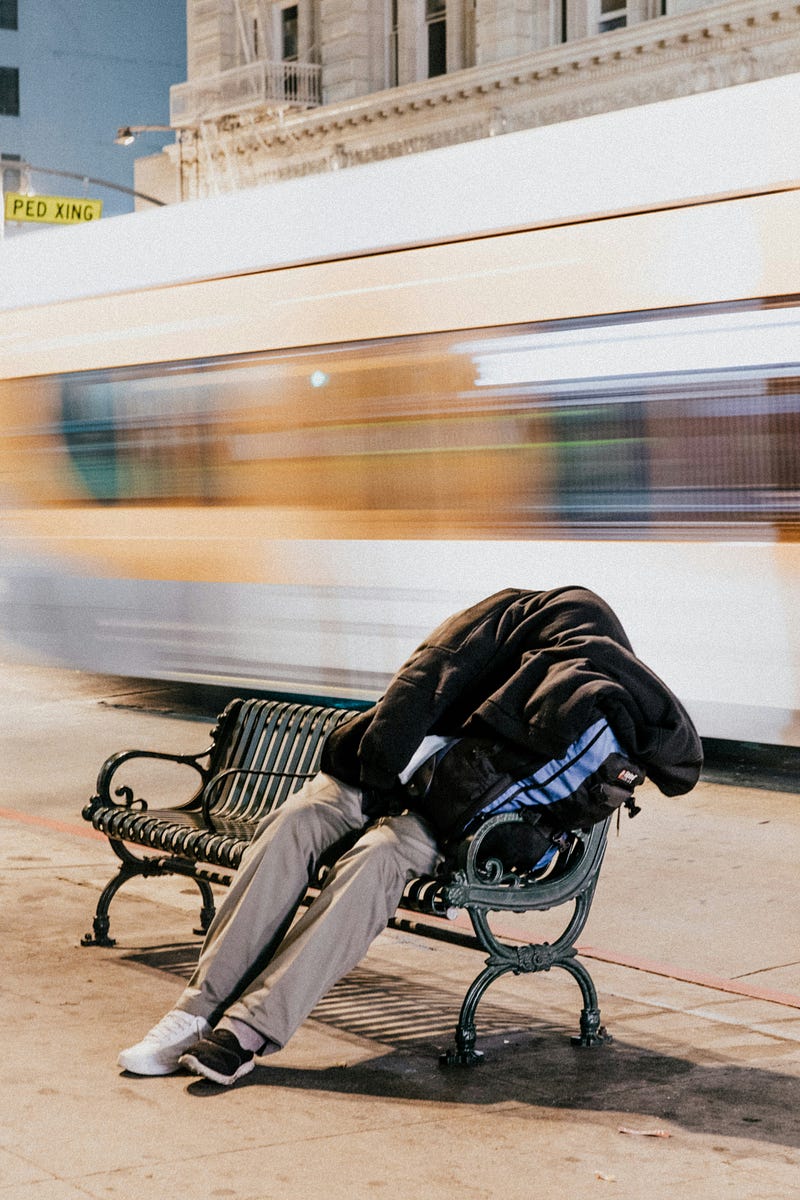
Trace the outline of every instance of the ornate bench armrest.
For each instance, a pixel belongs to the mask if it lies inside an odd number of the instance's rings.
[[[128,785],[117,787],[113,796],[120,797],[121,801],[113,799],[111,793],[112,780],[118,769],[125,763],[134,759],[145,759],[165,761],[189,766],[199,774],[203,783],[207,777],[207,771],[201,764],[201,760],[208,757],[209,749],[195,755],[177,754],[145,750],[127,750],[112,755],[103,764],[99,772],[97,782],[97,793],[89,802],[83,812],[85,818],[90,819],[93,812],[98,806],[117,804],[121,807],[147,809],[147,803],[144,799],[134,798],[134,790]]]
[[[455,905],[477,904],[488,908],[518,910],[535,909],[542,910],[559,905],[573,899],[592,885],[603,859],[610,817],[596,824],[587,832],[574,831],[565,835],[552,863],[539,870],[520,870],[514,863],[507,863],[482,851],[483,842],[498,826],[524,822],[526,817],[520,812],[501,814],[491,818],[457,847],[447,891],[447,900]]]
[[[315,777],[318,772],[282,772],[265,769],[237,768],[228,768],[219,772],[206,782],[202,792],[202,814],[204,823],[209,829],[214,830],[213,815],[211,806],[215,793],[219,787],[233,777],[258,777],[288,779],[307,780]]]

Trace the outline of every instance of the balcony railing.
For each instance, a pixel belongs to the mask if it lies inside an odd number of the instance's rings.
[[[315,64],[279,61],[259,61],[214,75],[175,85],[170,88],[170,125],[177,127],[186,127],[207,119],[214,119],[253,109],[279,107],[311,108],[321,105],[321,67]]]

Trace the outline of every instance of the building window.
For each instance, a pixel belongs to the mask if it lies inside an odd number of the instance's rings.
[[[426,8],[425,12],[426,22],[428,61],[427,77],[431,78],[446,73],[447,68],[446,57],[446,0],[426,0]]]
[[[281,56],[282,61],[297,62],[299,50],[298,33],[299,33],[298,4],[283,7],[280,13],[280,34]]]
[[[598,32],[603,33],[627,26],[627,0],[600,0],[600,18],[598,24]]]
[[[395,87],[399,85],[399,0],[389,0],[388,13],[388,44],[387,49],[388,65],[387,78],[388,86]]]
[[[20,111],[19,100],[19,69],[15,67],[0,67],[0,115],[13,116],[18,116]]]
[[[18,30],[18,0],[0,0],[0,29]]]

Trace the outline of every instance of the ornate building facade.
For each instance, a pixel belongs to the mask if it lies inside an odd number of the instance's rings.
[[[171,87],[170,112],[178,138],[162,154],[137,161],[137,188],[170,200],[185,199],[394,156],[794,72],[800,64],[800,3],[782,0],[464,0],[187,0],[188,79]]]

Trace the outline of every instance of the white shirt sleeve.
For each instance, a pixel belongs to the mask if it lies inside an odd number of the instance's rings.
[[[459,740],[455,738],[436,735],[429,735],[424,738],[404,769],[399,774],[399,781],[405,785],[413,775],[432,755]]]

